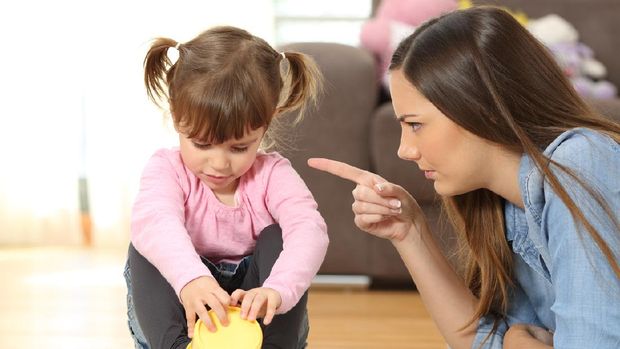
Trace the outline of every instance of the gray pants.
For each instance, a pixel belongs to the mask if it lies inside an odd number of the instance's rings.
[[[151,264],[130,245],[125,273],[128,289],[127,295],[129,326],[137,349],[185,349],[191,341],[187,336],[187,327],[184,309],[173,289],[156,268]],[[267,278],[282,249],[282,239],[280,227],[276,224],[265,228],[258,237],[254,254],[245,258],[238,264],[223,263],[215,265],[205,258],[202,259],[223,289],[230,293],[239,288],[247,290],[261,286]],[[309,328],[306,306],[307,302],[307,291],[294,308],[284,314],[275,316],[271,324],[265,327],[259,319],[263,332],[263,348],[297,349],[305,347]]]

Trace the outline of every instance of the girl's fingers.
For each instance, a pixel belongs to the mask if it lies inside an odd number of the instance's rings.
[[[251,291],[246,293],[243,299],[241,306],[241,316],[244,320],[248,318],[248,314],[251,308],[254,298],[256,295],[256,293]]]
[[[247,291],[241,289],[237,289],[231,294],[230,298],[230,302],[229,304],[233,306],[236,306],[240,303],[239,302],[243,300],[244,296],[247,292]]]
[[[196,313],[193,311],[186,308],[185,313],[187,321],[188,333],[188,337],[191,338],[193,337],[194,328],[196,320]]]
[[[207,303],[216,315],[220,321],[223,326],[227,326],[229,321],[228,320],[227,310],[219,300],[214,294],[210,294],[206,296],[207,300]],[[201,316],[201,319],[205,320]],[[224,303],[227,304],[229,303]]]
[[[214,332],[216,331],[216,328],[212,321],[206,308],[204,304],[199,303],[195,304],[196,308],[195,309],[198,316],[203,322],[209,331]],[[194,326],[192,324],[192,331]]]
[[[260,313],[267,300],[267,297],[263,294],[258,292],[254,298],[254,299],[250,308],[250,311],[248,315],[248,320],[251,321],[256,320]]]
[[[266,313],[263,320],[263,324],[265,325],[269,325],[275,315],[276,307],[276,300],[271,297],[268,297],[267,302],[267,306]]]
[[[217,290],[214,294],[215,296],[219,301],[222,305],[228,305],[231,301],[231,296],[224,290],[220,288],[221,289]]]

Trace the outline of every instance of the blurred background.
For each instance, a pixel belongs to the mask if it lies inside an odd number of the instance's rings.
[[[175,138],[167,118],[147,100],[143,84],[142,64],[150,39],[164,35],[183,43],[213,25],[224,24],[239,26],[275,45],[296,41],[333,41],[357,45],[361,23],[370,15],[371,0],[320,1],[269,0],[239,1],[119,1],[55,1],[27,0],[5,3],[0,13],[1,65],[3,71],[0,95],[2,99],[0,135],[0,156],[3,161],[0,184],[0,246],[49,245],[80,245],[86,243],[95,246],[115,247],[127,245],[130,209],[143,165],[156,148],[175,144]]]

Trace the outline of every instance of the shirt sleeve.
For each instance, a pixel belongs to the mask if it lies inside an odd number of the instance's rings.
[[[503,338],[508,328],[508,326],[503,322],[500,323],[496,332],[491,333],[493,326],[493,318],[490,316],[486,316],[479,320],[477,332],[476,332],[473,343],[471,349],[503,349]]]
[[[532,305],[520,286],[517,283],[511,290],[509,297],[509,306],[507,313],[506,321],[499,321],[497,331],[491,334],[494,323],[494,317],[489,315],[479,320],[478,326],[472,347],[472,349],[484,348],[485,349],[501,349],[503,346],[503,341],[505,334],[509,327],[515,324],[530,324],[538,326],[542,326]],[[520,258],[517,254],[514,258]]]
[[[147,164],[141,177],[140,188],[132,210],[131,225],[131,240],[136,250],[155,266],[172,286],[178,297],[181,290],[188,282],[201,276],[211,276],[210,271],[201,261],[193,245],[190,237],[185,227],[185,196],[182,186],[182,179],[177,168],[184,168],[173,164],[172,154],[165,150],[160,150],[153,155]]]
[[[556,298],[550,310],[555,314],[556,326],[554,336],[554,348],[620,348],[620,280],[597,244],[585,227],[574,219],[568,208],[547,182],[545,182],[545,206],[542,213],[543,231],[547,236],[550,262],[548,266]],[[584,137],[577,137],[562,144],[555,152],[552,159],[568,167],[607,203],[609,211],[605,212],[591,194],[572,178],[559,170],[553,170],[565,189],[608,247],[617,264],[620,256],[620,232],[617,227],[620,209],[620,148],[617,144]],[[609,214],[616,219],[614,223]]]
[[[267,177],[266,205],[272,216],[281,227],[283,239],[283,250],[274,265],[270,275],[262,285],[277,290],[281,295],[282,303],[276,313],[285,313],[295,306],[308,288],[322,263],[325,256],[328,244],[327,227],[317,208],[317,204],[308,188],[286,158],[280,158],[276,162]]]

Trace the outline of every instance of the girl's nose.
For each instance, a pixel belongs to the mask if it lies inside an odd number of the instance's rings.
[[[230,163],[228,159],[225,155],[221,154],[214,154],[209,160],[209,164],[211,168],[217,171],[223,171],[229,168]]]

